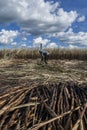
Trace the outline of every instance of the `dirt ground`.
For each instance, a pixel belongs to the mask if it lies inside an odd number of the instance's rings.
[[[27,60],[19,59],[21,60],[15,59],[9,59],[11,60],[5,59],[1,59],[0,62],[0,89],[9,87],[20,86],[29,86],[29,84],[36,83],[43,83],[65,81],[69,81],[67,80],[83,83],[87,83],[87,61],[82,61],[74,60],[68,61],[70,60],[49,60],[48,64],[40,63],[40,59],[32,60]]]

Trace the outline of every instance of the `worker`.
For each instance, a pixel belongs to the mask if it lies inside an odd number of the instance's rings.
[[[44,61],[47,65],[48,57],[49,57],[49,53],[48,52],[43,50],[39,50],[39,52],[41,56],[41,62]]]
[[[42,44],[40,44],[40,48],[39,52],[41,56],[41,62],[44,61],[45,63],[46,65],[49,57],[49,53],[47,51],[43,50],[42,49]]]

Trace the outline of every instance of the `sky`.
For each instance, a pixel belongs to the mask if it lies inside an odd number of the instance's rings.
[[[38,48],[41,42],[43,46],[43,48],[67,48],[71,49],[76,48],[87,49],[87,0],[0,0],[0,49],[25,48]]]

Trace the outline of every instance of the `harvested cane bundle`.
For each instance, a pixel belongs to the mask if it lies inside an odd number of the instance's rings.
[[[0,130],[86,130],[87,128],[87,85],[83,84],[82,84],[71,82],[60,83],[62,82],[58,83],[42,85],[36,85],[38,86],[33,85],[29,87],[23,87],[15,88],[8,90],[0,95]]]

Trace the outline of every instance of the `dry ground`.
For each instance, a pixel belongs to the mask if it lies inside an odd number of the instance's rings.
[[[46,130],[46,128],[50,130],[69,130],[82,130],[86,130],[87,122],[87,61],[67,60],[49,60],[49,64],[40,63],[40,59],[32,60],[26,60],[20,59],[22,60],[14,59],[4,59],[0,60],[0,130],[34,130],[38,129],[39,130]],[[69,81],[70,82],[65,82],[65,81]],[[78,82],[80,83],[75,83]]]
[[[37,82],[38,83],[56,82],[63,81],[61,82],[69,80],[71,81],[82,82],[87,83],[87,61],[82,61],[74,60],[68,61],[70,60],[49,60],[48,64],[46,66],[43,62],[41,65],[40,60],[41,59],[31,60],[27,60],[19,59],[21,60],[15,59],[9,59],[11,60],[5,59],[1,59],[0,62],[0,89],[8,87],[28,85],[29,87],[29,84]]]

